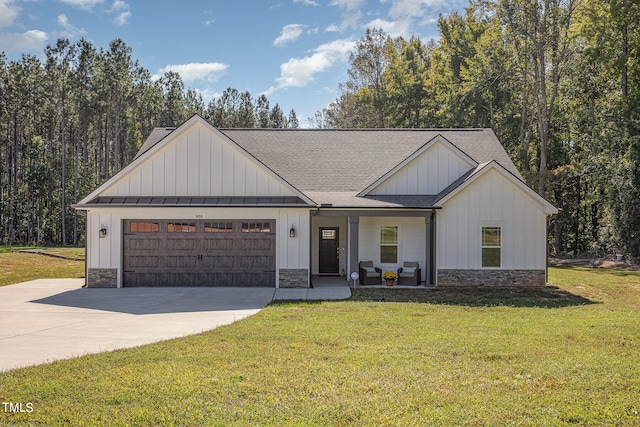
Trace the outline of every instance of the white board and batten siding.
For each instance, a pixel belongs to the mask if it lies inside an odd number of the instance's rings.
[[[275,220],[276,231],[276,269],[301,268],[309,268],[308,250],[309,246],[309,211],[305,208],[288,209],[268,208],[251,209],[239,208],[165,208],[144,209],[140,208],[120,208],[98,209],[90,209],[87,219],[87,245],[92,249],[88,251],[87,265],[91,268],[107,268],[118,269],[118,286],[122,287],[123,232],[122,228],[123,220],[128,219],[153,220],[253,220]],[[104,225],[107,230],[107,237],[99,238],[99,229]],[[297,229],[296,238],[289,237],[289,230],[292,225]],[[276,273],[276,286],[278,281],[278,277]]]
[[[439,193],[464,174],[476,166],[472,161],[452,147],[441,141],[435,141],[432,145],[402,166],[368,193],[375,195],[434,195]]]
[[[515,185],[496,169],[490,170],[443,204],[442,211],[437,213],[437,227],[436,262],[439,269],[482,269],[482,248],[481,237],[482,227],[501,227],[501,269],[546,269],[546,219],[544,206]]]
[[[151,196],[162,197],[253,196],[271,196],[275,197],[294,196],[293,192],[274,177],[270,175],[245,153],[230,144],[222,135],[212,132],[201,124],[197,122],[175,137],[173,142],[163,147],[148,158],[141,164],[100,195],[105,196]]]
[[[419,262],[422,273],[424,279],[426,272],[426,245],[425,240],[426,226],[424,217],[360,217],[359,230],[359,257],[361,261],[373,260],[375,266],[379,267],[384,271],[390,270],[395,272],[397,268],[402,267],[404,261],[411,262]],[[398,262],[391,264],[382,264],[380,260],[380,226],[398,226]]]

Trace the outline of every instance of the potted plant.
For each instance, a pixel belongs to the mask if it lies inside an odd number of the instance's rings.
[[[391,271],[386,271],[382,274],[382,278],[386,281],[386,285],[389,286],[393,286],[394,281],[398,278],[398,276],[395,272]]]

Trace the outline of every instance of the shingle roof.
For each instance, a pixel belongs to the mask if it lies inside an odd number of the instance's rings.
[[[301,191],[328,192],[361,191],[438,135],[442,136],[478,163],[495,160],[519,178],[519,172],[492,131],[488,129],[445,130],[439,129],[347,130],[314,130],[292,129],[285,130],[257,129],[220,129],[223,133]]]
[[[162,128],[154,128],[151,133],[147,138],[138,152],[134,158],[137,158],[147,151],[155,145],[165,137],[176,129],[172,127],[164,127]]]
[[[491,129],[349,129],[220,129],[221,132],[293,186],[319,204],[355,207],[431,207],[438,199],[438,195],[378,196],[360,197],[356,195],[433,139],[440,135],[480,165],[494,160],[521,180],[521,175]],[[136,157],[146,152],[172,132],[174,128],[156,128],[143,144]],[[454,185],[459,185],[465,178],[461,177]]]

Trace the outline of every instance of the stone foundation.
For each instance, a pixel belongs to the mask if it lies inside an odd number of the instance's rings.
[[[438,270],[437,286],[442,287],[534,287],[544,287],[546,284],[546,274],[545,270],[456,270],[447,269],[443,270]]]
[[[106,268],[102,269],[90,268],[87,273],[87,280],[86,280],[88,288],[117,288],[117,277],[118,269],[110,269]]]
[[[279,269],[279,288],[308,288],[309,286],[308,280],[309,270],[307,269]]]

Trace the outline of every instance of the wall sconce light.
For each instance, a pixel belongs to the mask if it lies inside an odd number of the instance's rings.
[[[105,225],[101,225],[100,228],[99,233],[99,237],[102,238],[106,237],[107,233],[107,229],[106,229]]]
[[[296,236],[296,230],[293,224],[292,223],[290,230],[289,229],[289,234],[290,238],[295,238]]]

